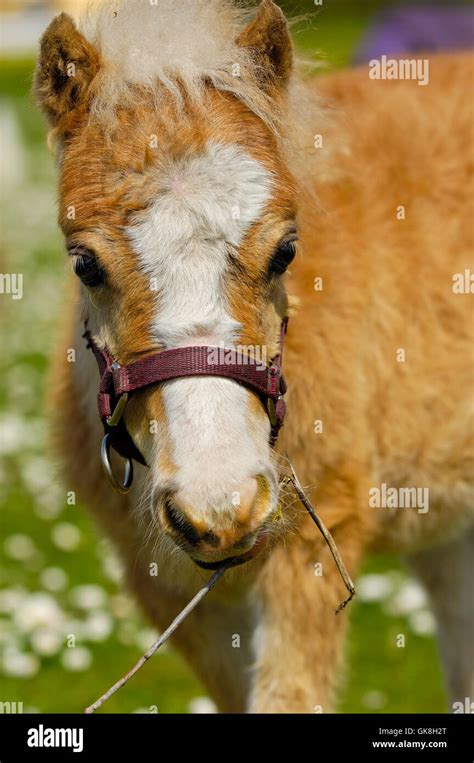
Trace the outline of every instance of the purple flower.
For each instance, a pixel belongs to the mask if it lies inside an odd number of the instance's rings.
[[[474,46],[474,11],[466,7],[447,7],[418,5],[420,6],[394,8],[378,13],[356,52],[354,58],[356,64],[379,58],[383,55],[394,55],[410,52],[432,52],[444,50],[469,49]]]

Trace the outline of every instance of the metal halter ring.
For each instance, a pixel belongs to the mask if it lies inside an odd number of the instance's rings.
[[[119,483],[113,472],[110,460],[110,449],[111,445],[110,438],[110,433],[106,433],[102,441],[101,448],[101,458],[104,471],[107,478],[112,487],[118,492],[125,495],[130,489],[133,482],[133,462],[130,458],[125,459],[125,469],[123,482]]]

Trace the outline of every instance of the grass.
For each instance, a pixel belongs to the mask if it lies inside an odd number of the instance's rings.
[[[46,153],[43,121],[33,107],[29,95],[33,62],[16,60],[1,62],[2,114],[11,115],[17,128],[25,162],[24,176],[14,179],[2,202],[7,272],[23,272],[25,280],[25,299],[8,303],[4,318],[6,342],[2,374],[6,383],[0,397],[6,434],[1,499],[0,583],[5,590],[0,615],[0,646],[22,667],[18,654],[33,657],[34,668],[22,668],[24,675],[2,675],[2,699],[24,703],[25,707],[47,712],[76,712],[82,710],[131,666],[154,637],[122,590],[111,551],[100,539],[86,512],[79,506],[69,506],[61,486],[55,481],[46,453],[44,419],[42,409],[46,372],[62,298],[61,285],[65,267],[60,236],[55,225],[54,176],[53,161]],[[437,712],[445,710],[445,698],[433,635],[417,632],[410,613],[386,614],[390,596],[373,602],[356,600],[352,607],[352,628],[348,646],[348,672],[341,699],[341,710],[348,712]],[[164,713],[189,711],[190,702],[205,692],[171,648],[157,655],[131,683],[108,703],[107,712],[133,712],[140,708]],[[346,64],[365,27],[366,14],[346,14],[336,18],[319,16],[316,31],[304,22],[295,35],[305,55],[323,47],[332,66]],[[42,623],[34,630],[15,621],[32,592],[44,592],[56,602],[61,614],[63,641],[49,656],[34,651],[36,641],[49,624]],[[406,576],[399,562],[391,557],[369,561],[362,573],[396,579],[398,588],[406,586]],[[66,669],[62,661],[66,650],[63,637],[68,628],[76,634],[86,659],[80,670]],[[106,599],[100,604],[80,607],[74,601],[74,592],[84,584],[99,586]],[[92,639],[87,624],[92,616],[108,620],[110,633]],[[56,590],[51,590],[51,566],[68,579]],[[405,636],[405,647],[396,646],[401,634]]]

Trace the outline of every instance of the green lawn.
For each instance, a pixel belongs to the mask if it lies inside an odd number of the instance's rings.
[[[0,629],[2,698],[23,703],[24,707],[46,712],[79,712],[131,666],[154,637],[122,590],[116,560],[81,506],[70,506],[48,459],[43,408],[44,380],[61,302],[65,263],[60,236],[55,224],[56,209],[53,160],[46,152],[43,122],[33,107],[29,95],[32,61],[3,62],[0,81],[2,94],[0,114],[8,145],[4,158],[8,186],[1,203],[4,238],[3,271],[24,274],[24,298],[15,302],[2,297],[6,305],[2,320],[4,329],[1,407],[3,464],[1,468]],[[352,633],[348,643],[348,676],[342,692],[341,710],[348,712],[439,712],[446,707],[430,616],[422,599],[396,559],[384,558],[369,562],[361,579],[361,597],[352,605]],[[205,693],[182,662],[170,648],[156,656],[129,685],[107,704],[108,712],[156,711],[161,712],[189,712],[191,701]],[[320,17],[312,28],[305,22],[295,37],[306,56],[324,48],[329,63],[343,65],[364,29],[364,17],[353,18],[347,15],[331,21]],[[76,638],[76,649],[68,649],[65,641],[72,632]],[[405,647],[397,647],[398,634],[405,634]]]

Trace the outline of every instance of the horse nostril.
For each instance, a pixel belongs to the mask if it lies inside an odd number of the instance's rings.
[[[220,545],[220,540],[216,534],[209,530],[209,531],[205,532],[201,539],[203,542],[212,547],[218,548]]]
[[[200,507],[194,504],[192,490],[168,490],[157,497],[158,513],[163,530],[176,545],[195,559],[213,563],[232,556],[247,554],[255,544],[257,536],[266,520],[271,504],[270,488],[265,477],[251,477],[240,483],[240,489],[237,494],[239,500],[236,506],[233,499],[231,506],[229,493],[225,494],[220,505],[217,501],[212,506]]]
[[[185,539],[189,544],[194,546],[198,544],[200,540],[200,536],[193,526],[173,503],[170,498],[166,498],[164,502],[164,509],[166,518],[169,524],[174,531]]]

